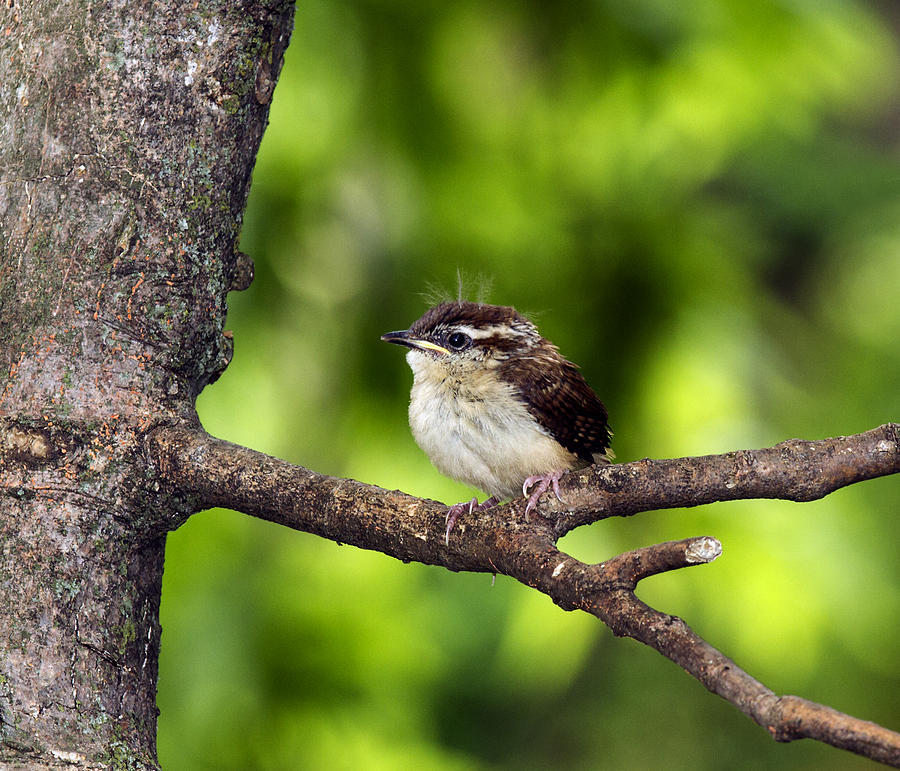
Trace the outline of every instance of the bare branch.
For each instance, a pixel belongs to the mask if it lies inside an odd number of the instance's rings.
[[[612,466],[600,466],[565,477],[563,505],[546,495],[543,514],[525,522],[522,500],[464,518],[446,547],[443,538],[444,505],[354,481],[329,477],[211,437],[199,429],[161,428],[149,435],[148,450],[160,478],[201,508],[224,506],[344,543],[382,552],[402,560],[440,565],[449,569],[503,573],[541,591],[564,609],[586,611],[601,620],[618,636],[627,636],[654,648],[766,729],[776,741],[812,738],[900,768],[900,734],[795,696],[778,696],[697,635],[682,619],[651,609],[634,594],[637,582],[649,576],[715,560],[721,553],[721,543],[708,536],[648,546],[595,565],[584,564],[555,547],[556,538],[579,525],[611,516],[626,516],[642,511],[746,498],[781,498],[799,501],[813,500],[854,482],[900,472],[900,432],[894,423],[861,434],[814,442],[792,440],[767,449],[676,460],[646,460]]]
[[[604,568],[608,571],[614,571],[620,580],[634,587],[639,580],[664,572],[699,564],[711,562],[722,554],[722,545],[717,539],[710,537],[700,537],[654,545],[623,554],[604,563]]]
[[[721,545],[714,538],[702,537],[653,546],[620,555],[600,565],[585,565],[558,551],[559,566],[555,571],[555,584],[548,580],[535,586],[564,608],[585,610],[605,622],[616,635],[630,637],[653,648],[680,666],[712,692],[722,697],[767,730],[776,741],[786,742],[809,738],[900,768],[900,734],[825,706],[792,695],[778,696],[701,638],[681,619],[652,609],[635,596],[634,590],[638,581],[656,573],[711,561],[721,553]]]
[[[544,509],[557,515],[556,533],[559,537],[579,526],[612,516],[628,516],[642,511],[695,506],[714,502],[744,499],[780,499],[802,502],[815,500],[850,484],[900,471],[900,424],[889,423],[863,433],[815,441],[791,439],[770,448],[738,451],[717,455],[660,460],[647,459],[625,464],[595,466],[563,477],[563,504],[551,496],[544,497]]]

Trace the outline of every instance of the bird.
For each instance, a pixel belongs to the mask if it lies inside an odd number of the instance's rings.
[[[612,462],[611,435],[605,406],[584,379],[577,366],[562,356],[555,345],[540,335],[534,323],[512,307],[459,300],[434,305],[407,329],[385,333],[381,340],[410,348],[405,357],[413,373],[408,419],[414,439],[440,473],[489,494],[480,505],[477,498],[448,507],[445,540],[448,546],[451,532],[461,513],[485,510],[519,494],[529,495],[525,511],[526,520],[542,494],[551,488],[560,502],[559,479],[566,473],[592,464]]]

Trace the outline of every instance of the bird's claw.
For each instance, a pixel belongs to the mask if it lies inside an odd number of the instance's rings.
[[[449,547],[449,537],[452,530],[461,514],[467,511],[470,516],[473,511],[481,511],[496,505],[499,502],[495,496],[491,496],[479,505],[476,497],[467,502],[460,502],[449,507],[446,516],[445,544]]]
[[[477,503],[477,498],[473,498],[472,500],[455,504],[449,507],[445,519],[446,528],[445,537],[445,544],[449,546],[449,539],[450,533],[459,517],[464,511],[468,510],[469,515]]]
[[[535,488],[531,493],[528,499],[525,510],[525,517],[527,522],[530,513],[536,506],[538,501],[543,493],[552,488],[552,489],[558,500],[564,503],[559,490],[559,480],[566,472],[561,470],[542,475],[535,475],[527,477],[523,484],[523,496],[529,496],[529,488]]]

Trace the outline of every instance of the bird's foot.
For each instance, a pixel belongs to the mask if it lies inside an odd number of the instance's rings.
[[[474,511],[481,511],[497,505],[498,500],[495,496],[491,496],[479,505],[477,498],[473,498],[471,501],[458,503],[449,507],[446,516],[446,523],[445,542],[449,547],[449,536],[458,519],[463,512],[467,512],[470,514]]]
[[[567,472],[564,470],[558,470],[547,474],[530,476],[526,478],[523,484],[523,496],[529,495],[529,488],[535,487],[528,499],[525,510],[525,517],[527,522],[530,513],[536,506],[539,499],[544,492],[551,488],[559,501],[564,502],[560,494],[559,487],[559,479]]]

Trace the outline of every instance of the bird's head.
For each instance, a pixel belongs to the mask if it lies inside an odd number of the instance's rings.
[[[408,329],[385,334],[380,339],[411,348],[407,358],[414,371],[421,368],[437,368],[458,374],[481,369],[490,369],[515,356],[525,355],[543,341],[534,324],[511,307],[465,302],[447,302],[431,308]]]

